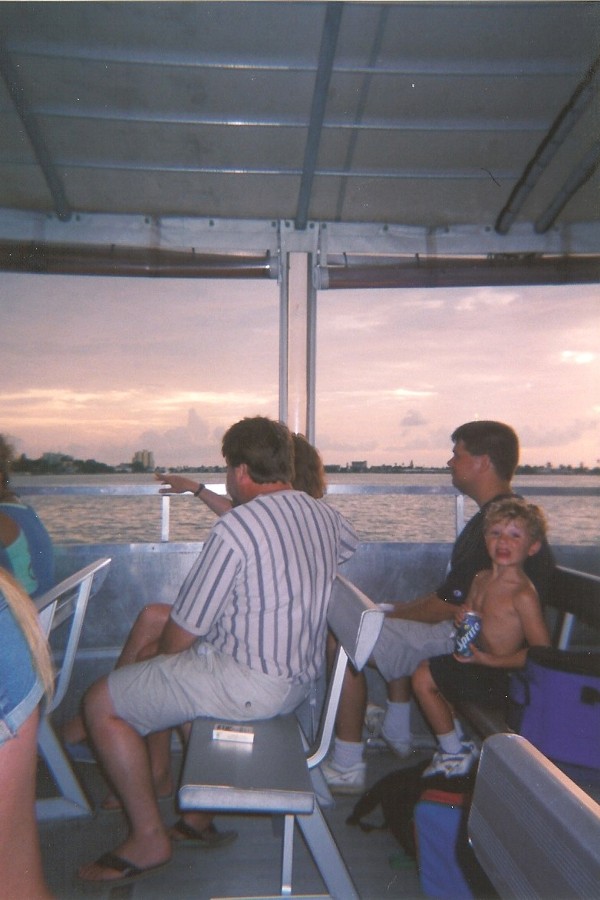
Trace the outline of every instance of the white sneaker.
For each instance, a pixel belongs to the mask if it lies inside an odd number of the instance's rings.
[[[366,765],[363,761],[348,768],[343,768],[339,766],[330,758],[325,760],[321,764],[321,771],[332,793],[345,794],[359,794],[363,792],[365,788]]]
[[[434,749],[436,745],[435,740],[432,735],[418,734],[412,734],[406,739],[394,739],[381,732],[378,736],[371,736],[366,738],[366,746],[368,750],[382,751],[391,750],[401,758],[406,758],[415,752]]]
[[[412,735],[409,735],[408,739],[401,740],[395,739],[387,735],[383,727],[381,728],[381,737],[389,748],[400,758],[408,758],[412,753],[414,748],[413,745]]]
[[[480,752],[474,743],[465,741],[462,745],[462,751],[457,754],[452,754],[439,751],[435,753],[431,763],[423,772],[423,777],[441,774],[450,777],[465,775],[470,771],[477,760]]]

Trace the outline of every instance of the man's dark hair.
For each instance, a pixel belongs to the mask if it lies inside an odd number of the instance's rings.
[[[519,442],[515,431],[509,426],[500,422],[483,420],[470,422],[459,426],[451,436],[452,442],[462,441],[470,454],[478,456],[488,455],[498,475],[505,480],[511,481],[517,466],[519,457]]]
[[[222,441],[222,454],[229,466],[236,467],[243,463],[247,465],[249,475],[255,483],[261,484],[278,483],[291,483],[294,476],[294,451],[291,432],[284,424],[265,417],[247,417],[231,426],[225,434]]]

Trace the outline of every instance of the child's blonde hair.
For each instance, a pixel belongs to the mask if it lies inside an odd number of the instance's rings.
[[[31,652],[34,664],[42,682],[47,698],[52,696],[54,688],[54,672],[47,640],[40,626],[37,610],[31,599],[14,577],[4,569],[0,567],[0,590],[7,602],[17,622],[23,633]]]
[[[519,519],[523,521],[530,537],[535,541],[541,540],[546,536],[547,528],[545,516],[542,510],[537,506],[514,496],[496,501],[490,505],[485,516],[484,531],[488,530],[492,525],[500,521]]]

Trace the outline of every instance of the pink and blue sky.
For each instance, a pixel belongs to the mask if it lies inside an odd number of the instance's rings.
[[[0,431],[11,436],[18,450],[34,458],[49,450],[115,464],[130,460],[135,450],[151,449],[159,466],[220,463],[220,439],[227,426],[244,415],[278,414],[278,291],[276,283],[46,276],[0,273],[2,376],[0,391]],[[326,462],[342,463],[365,458],[370,465],[399,462],[443,466],[450,452],[449,435],[456,425],[475,418],[496,418],[513,424],[521,437],[523,463],[595,466],[600,456],[600,292],[597,285],[426,290],[331,291],[318,294],[318,317],[316,442]]]

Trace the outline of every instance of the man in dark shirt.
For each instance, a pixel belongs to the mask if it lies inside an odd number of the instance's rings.
[[[453,652],[452,632],[456,606],[465,602],[475,573],[492,566],[484,541],[483,524],[486,509],[494,500],[513,495],[511,481],[518,462],[519,444],[515,431],[503,423],[491,421],[474,421],[461,426],[452,434],[453,454],[448,462],[454,487],[477,502],[479,510],[456,539],[445,581],[437,589],[410,602],[398,602],[387,616],[370,661],[381,673],[388,685],[388,702],[381,736],[399,756],[408,757],[413,748],[410,730],[410,677],[422,660]],[[362,731],[367,700],[366,676],[347,670],[337,721],[333,753],[322,765],[322,771],[332,790],[339,793],[360,793],[364,789],[366,768],[363,758]],[[554,563],[552,552],[545,540],[541,550],[527,561],[525,571],[534,584],[543,604],[547,596]]]

